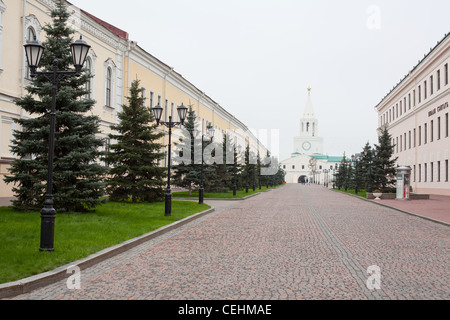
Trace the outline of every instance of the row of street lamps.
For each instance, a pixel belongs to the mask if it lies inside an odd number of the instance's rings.
[[[45,48],[39,41],[35,39],[24,45],[27,62],[30,69],[30,76],[33,78],[37,76],[42,76],[52,83],[52,102],[50,116],[49,151],[48,158],[48,169],[46,199],[44,203],[44,207],[41,211],[41,234],[40,251],[54,251],[54,232],[56,213],[54,208],[53,193],[53,166],[55,143],[55,132],[56,98],[58,85],[62,80],[75,75],[79,78],[82,69],[86,61],[88,53],[91,47],[81,37],[71,45],[71,51],[75,70],[65,71],[60,71],[58,65],[59,61],[56,58],[53,63],[53,71],[47,72],[38,72],[38,70]],[[172,129],[177,126],[184,125],[188,109],[183,104],[177,108],[179,122],[173,121],[171,115],[168,117],[169,121],[161,121],[163,109],[160,105],[152,108],[153,114],[158,125],[164,125],[169,129],[168,158],[168,169],[167,186],[165,196],[165,216],[172,216],[171,168],[171,147]],[[215,132],[214,128],[209,128],[206,136],[201,132],[202,146],[201,181],[199,191],[199,204],[203,204],[204,198],[203,173],[204,159],[203,142],[213,141]],[[236,176],[232,193],[236,196]],[[200,134],[199,129],[192,132],[196,137]],[[248,191],[248,180],[247,182],[247,193]]]

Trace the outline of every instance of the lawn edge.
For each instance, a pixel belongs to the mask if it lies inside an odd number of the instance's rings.
[[[110,258],[122,253],[150,240],[155,238],[215,211],[215,207],[211,207],[210,209],[200,212],[160,228],[151,232],[100,251],[80,260],[64,265],[53,270],[20,280],[8,283],[0,284],[0,299],[11,298],[19,295],[24,294],[68,278],[73,274],[67,274],[67,270],[72,267],[77,267],[83,270]]]

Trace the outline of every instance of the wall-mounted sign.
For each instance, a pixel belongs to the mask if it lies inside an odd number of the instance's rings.
[[[430,111],[429,110],[428,116],[430,117],[437,113],[438,112],[440,112],[448,108],[448,102],[445,103]]]

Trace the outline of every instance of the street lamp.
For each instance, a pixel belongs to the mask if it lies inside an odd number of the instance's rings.
[[[204,170],[204,153],[203,142],[212,142],[214,138],[215,131],[213,127],[210,127],[206,136],[202,133],[201,150],[202,154],[201,167],[201,178],[199,192],[199,204],[203,204],[204,202],[204,186],[203,182]],[[194,133],[195,137],[199,134],[199,130],[195,128]]]
[[[81,75],[81,70],[86,60],[89,51],[91,47],[81,37],[71,45],[71,50],[75,71],[59,71],[57,58],[53,62],[53,71],[47,72],[38,72],[37,70],[44,52],[45,48],[36,38],[24,45],[27,62],[30,69],[30,77],[33,78],[40,75],[52,83],[52,100],[50,118],[49,149],[48,162],[48,169],[46,199],[44,203],[44,207],[41,211],[41,228],[40,251],[54,251],[54,230],[56,214],[53,204],[53,168],[55,136],[56,97],[58,84],[64,79],[68,78],[74,75],[78,77]]]
[[[165,197],[165,216],[172,216],[172,204],[171,181],[171,144],[172,128],[179,125],[183,125],[186,118],[187,113],[187,109],[183,104],[177,107],[178,117],[179,115],[180,122],[172,122],[172,116],[169,116],[169,121],[167,122],[161,121],[162,114],[164,109],[159,105],[153,108],[152,107],[153,114],[158,125],[162,124],[166,126],[169,130],[168,156],[168,170],[167,187]]]

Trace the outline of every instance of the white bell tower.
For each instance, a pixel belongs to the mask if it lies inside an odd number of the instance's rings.
[[[311,88],[308,88],[308,96],[306,106],[302,117],[300,121],[300,136],[294,138],[294,153],[306,154],[307,155],[319,154],[323,154],[323,138],[318,137],[318,120],[315,116],[311,98]]]

